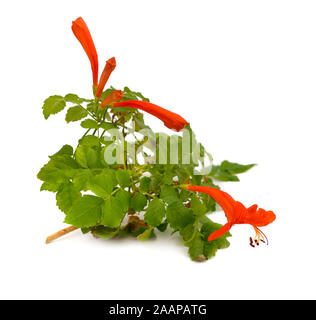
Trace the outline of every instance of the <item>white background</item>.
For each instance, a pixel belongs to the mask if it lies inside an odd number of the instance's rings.
[[[0,298],[6,299],[315,299],[315,224],[316,220],[315,197],[315,165],[316,5],[315,1],[253,1],[90,1],[1,1],[0,8],[1,48],[0,55],[1,99],[1,119],[0,288]],[[131,239],[104,242],[76,231],[49,245],[44,245],[45,237],[63,227],[63,214],[56,208],[54,194],[39,191],[41,183],[35,176],[50,155],[66,143],[74,145],[82,132],[79,124],[66,124],[63,113],[44,120],[41,109],[44,99],[53,94],[75,93],[84,97],[91,97],[91,71],[87,57],[71,31],[71,21],[81,15],[88,24],[98,50],[101,72],[106,59],[116,56],[117,67],[108,84],[120,88],[126,85],[150,98],[153,102],[180,114],[190,122],[198,137],[212,154],[216,163],[226,159],[243,163],[258,163],[257,167],[242,176],[240,183],[226,183],[222,188],[247,206],[256,204],[277,214],[276,221],[263,229],[270,241],[269,246],[262,245],[254,249],[249,246],[249,236],[253,236],[253,228],[244,225],[232,227],[231,247],[217,253],[215,258],[200,264],[190,260],[178,236],[160,235],[158,240],[144,243]],[[161,122],[147,115],[156,130],[162,130]],[[224,213],[218,212],[213,216],[216,221],[225,222]]]

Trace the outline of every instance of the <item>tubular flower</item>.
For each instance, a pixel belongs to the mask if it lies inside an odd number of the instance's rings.
[[[122,91],[120,90],[115,90],[103,100],[100,106],[101,108],[105,108],[108,105],[112,103],[118,102],[123,99],[124,95]]]
[[[125,101],[119,102],[114,104],[113,107],[127,107],[142,110],[158,118],[164,122],[164,125],[170,129],[175,129],[173,130],[179,131],[183,129],[185,125],[190,124],[186,120],[179,115],[161,107],[151,103],[144,101],[132,100]]]
[[[241,203],[235,200],[227,193],[212,187],[189,185],[182,186],[187,190],[201,192],[208,194],[216,200],[223,210],[225,214],[227,219],[227,223],[219,229],[211,234],[208,238],[209,242],[221,236],[230,230],[231,227],[236,224],[248,224],[252,225],[255,230],[256,234],[254,240],[250,237],[250,245],[254,248],[254,243],[259,246],[259,241],[263,242],[268,244],[268,240],[265,234],[257,227],[262,227],[267,225],[271,223],[276,219],[276,215],[271,211],[266,211],[260,208],[256,205],[247,208]]]
[[[114,57],[113,57],[106,61],[106,64],[102,73],[100,79],[97,90],[96,95],[96,97],[100,97],[107,82],[111,74],[115,68],[116,66],[116,61]]]
[[[89,30],[84,20],[80,17],[73,21],[72,24],[72,30],[74,34],[78,40],[81,44],[87,55],[90,61],[93,77],[93,85],[95,89],[98,85],[98,57],[96,49],[92,38]]]

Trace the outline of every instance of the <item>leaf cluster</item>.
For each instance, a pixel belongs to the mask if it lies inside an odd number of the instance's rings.
[[[245,165],[224,161],[204,175],[198,175],[195,171],[197,166],[194,162],[194,147],[187,156],[187,164],[173,164],[171,160],[171,143],[178,143],[179,158],[183,157],[182,148],[182,137],[173,135],[156,135],[144,121],[143,114],[134,109],[122,108],[113,109],[109,106],[101,110],[98,101],[81,98],[74,94],[69,94],[65,96],[54,95],[44,100],[43,113],[45,120],[68,107],[65,118],[67,123],[81,120],[80,125],[86,130],[75,148],[67,144],[58,151],[49,157],[49,161],[41,168],[37,176],[42,182],[41,189],[55,193],[57,206],[65,215],[64,222],[80,228],[84,234],[91,232],[94,236],[104,239],[126,236],[132,236],[143,242],[156,237],[157,232],[165,232],[169,230],[181,236],[192,260],[203,261],[215,256],[217,250],[228,247],[229,232],[212,242],[207,241],[209,234],[222,227],[205,215],[216,211],[215,200],[206,194],[199,194],[178,188],[180,184],[188,183],[219,188],[215,181],[238,181],[237,174],[247,171],[255,165]],[[104,153],[114,144],[124,150],[123,164],[108,164],[104,159]],[[156,157],[165,157],[163,164],[152,164],[154,150],[151,138],[164,139],[168,142],[165,150],[157,152]],[[132,156],[128,152],[131,143],[110,133],[113,128],[119,129],[123,138],[132,137],[138,148]],[[132,91],[126,86],[123,91],[125,100],[135,99],[148,100],[141,93]],[[211,161],[211,156],[202,145],[198,152]],[[101,100],[116,89],[111,88],[103,92]],[[195,136],[190,128],[191,142],[196,142]],[[142,135],[142,129],[149,129],[150,135]],[[129,127],[132,122],[135,124],[134,128]]]

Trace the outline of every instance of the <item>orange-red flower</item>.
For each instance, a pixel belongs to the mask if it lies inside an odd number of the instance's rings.
[[[114,57],[112,57],[112,58],[106,61],[106,64],[102,73],[100,79],[97,90],[96,95],[96,97],[100,97],[107,82],[111,74],[115,68],[116,66],[116,61]]]
[[[72,30],[74,34],[81,44],[87,55],[90,61],[93,77],[93,85],[95,89],[98,85],[98,57],[96,49],[92,38],[89,30],[84,20],[80,17],[73,21],[72,24]]]
[[[146,101],[130,100],[126,101],[119,102],[114,104],[113,107],[127,107],[142,110],[158,118],[163,121],[165,126],[169,128],[174,130],[179,131],[183,129],[185,125],[190,124],[186,120],[179,115],[161,107]]]
[[[102,102],[100,106],[101,108],[105,108],[108,105],[113,103],[118,102],[123,99],[124,95],[122,91],[120,90],[115,90],[105,98]]]
[[[267,238],[264,234],[258,227],[262,227],[267,225],[271,223],[276,219],[276,215],[271,211],[266,211],[260,208],[256,205],[246,208],[243,204],[239,202],[234,200],[230,195],[225,192],[212,187],[189,185],[182,186],[187,190],[201,192],[208,194],[216,200],[223,210],[225,214],[227,219],[227,223],[219,229],[211,234],[208,238],[209,242],[221,236],[230,230],[231,227],[236,224],[249,224],[253,226],[255,230],[256,234],[254,241],[258,246],[260,240],[264,243]],[[254,246],[252,238],[250,238],[250,245]]]

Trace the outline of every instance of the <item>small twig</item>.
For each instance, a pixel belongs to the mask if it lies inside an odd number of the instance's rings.
[[[78,227],[70,226],[68,227],[63,229],[47,237],[46,241],[46,245],[47,244],[60,237],[77,229],[78,229]]]

